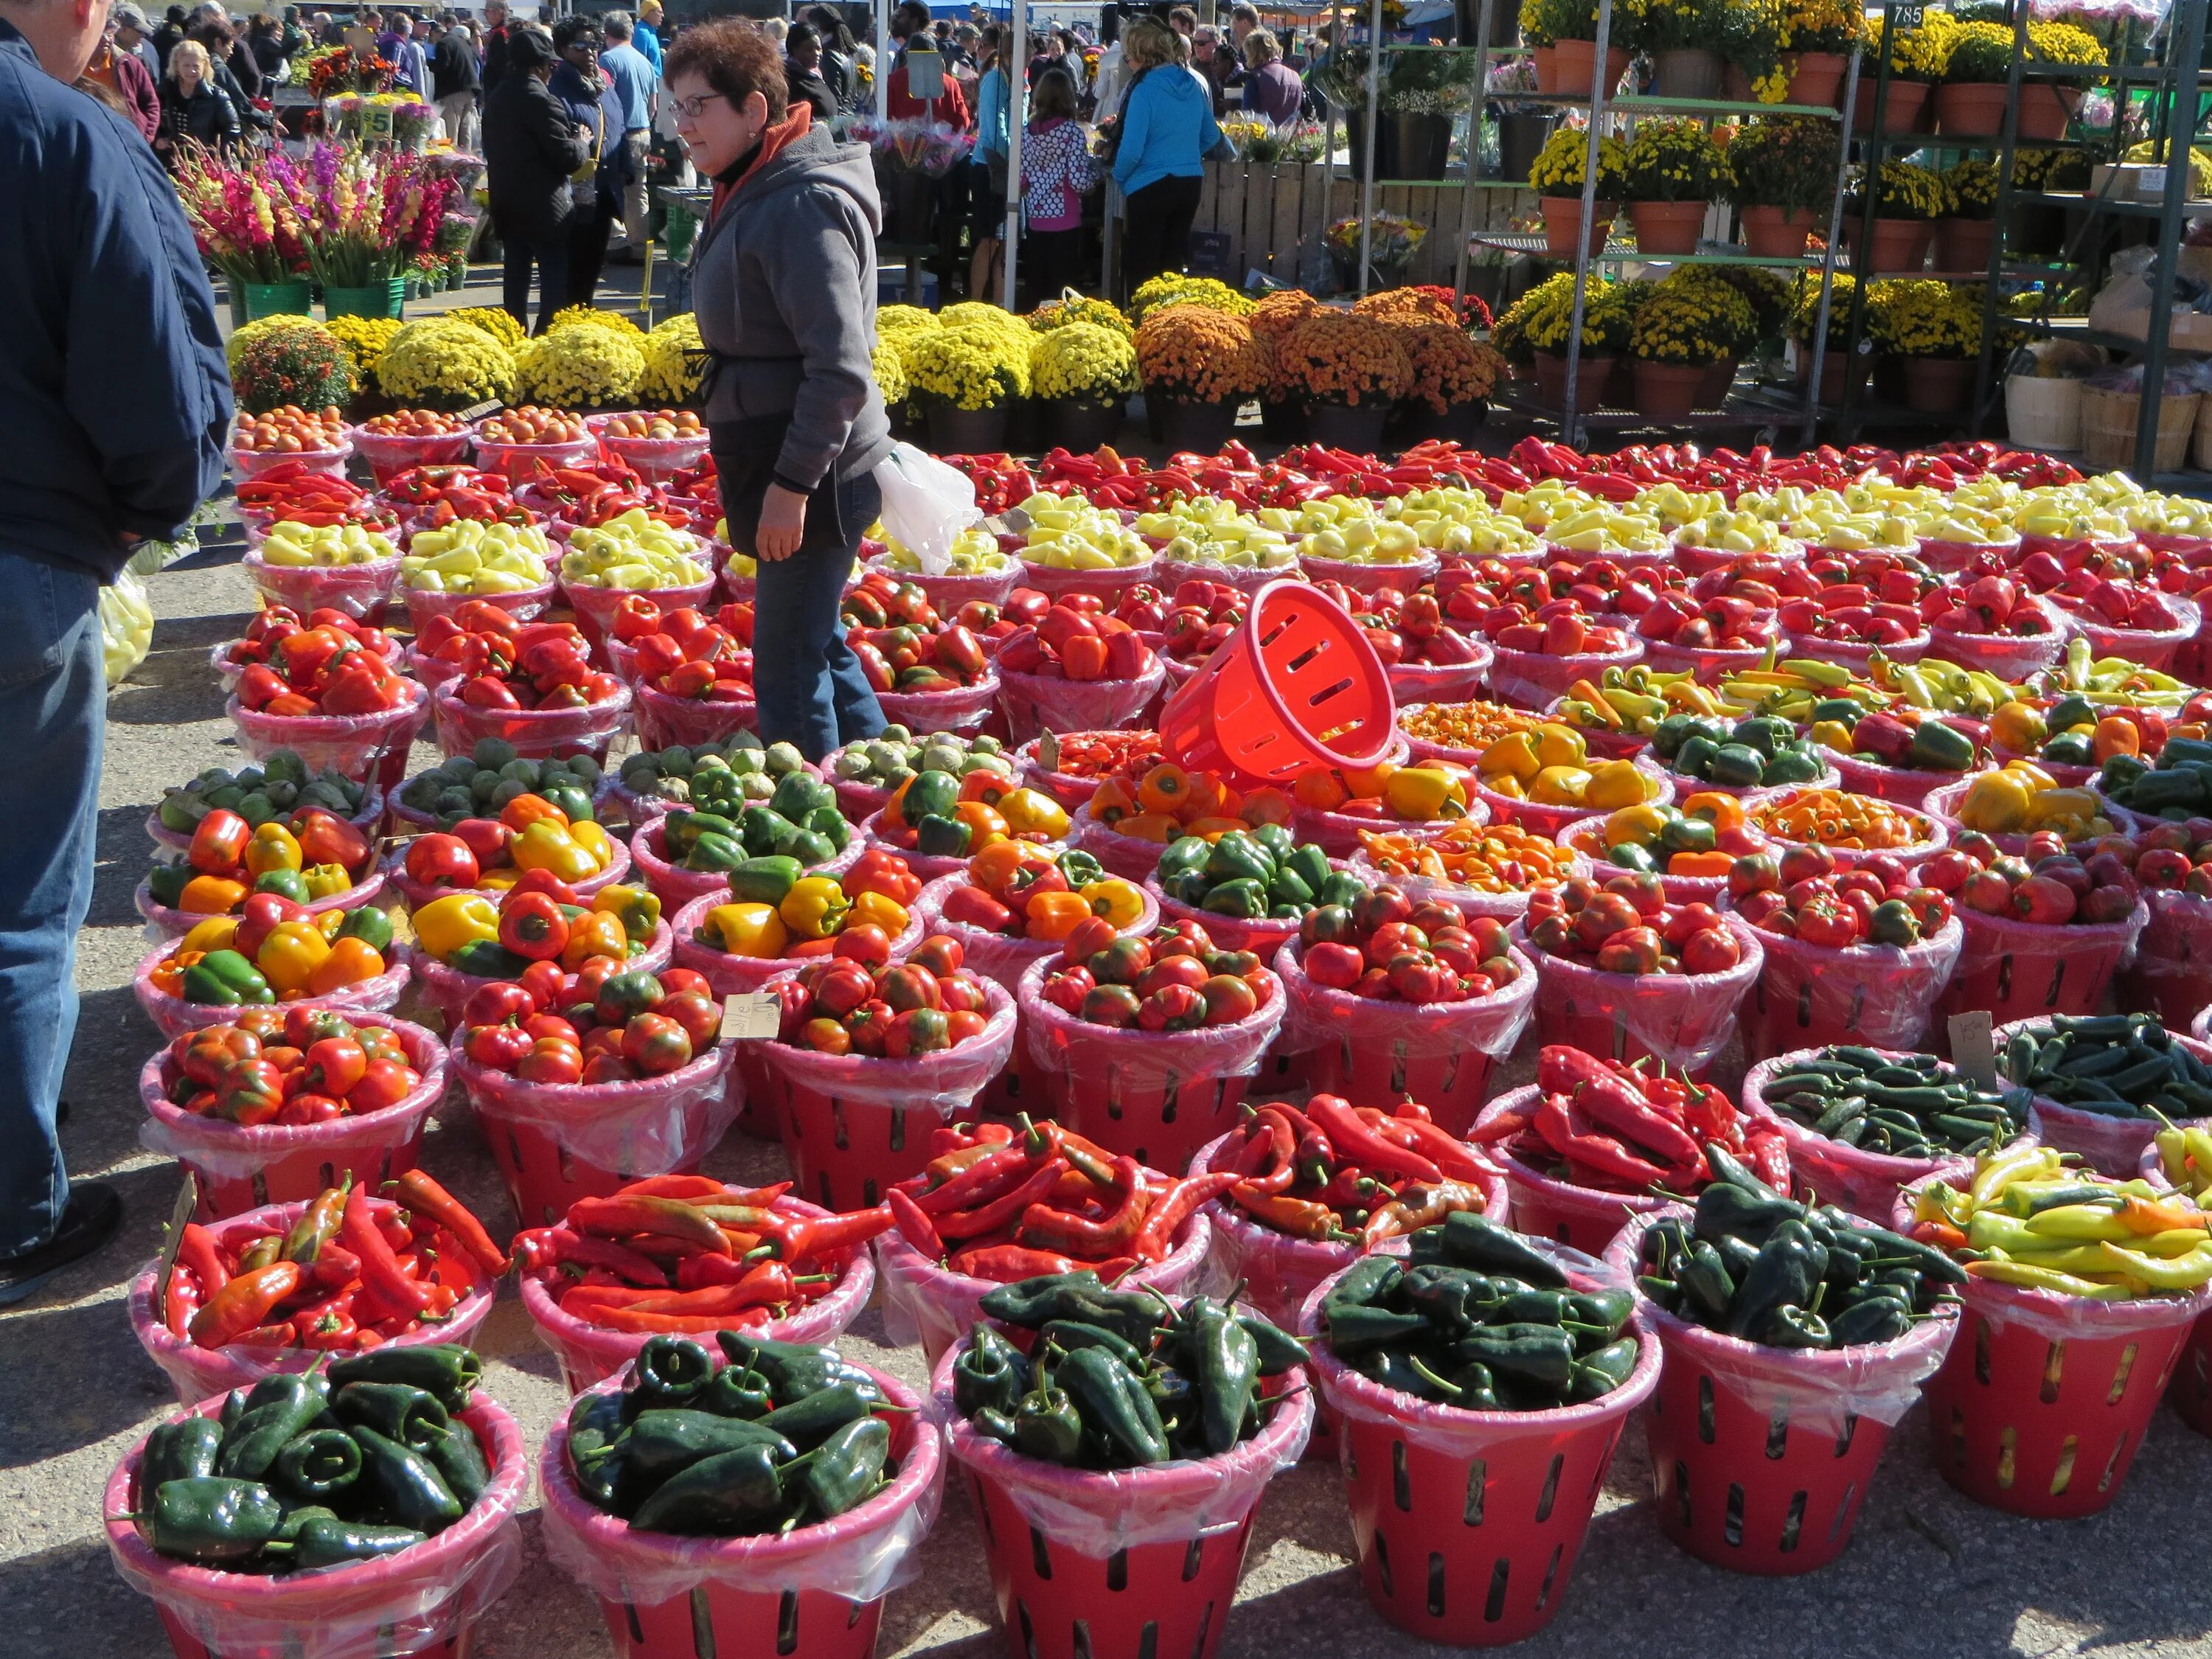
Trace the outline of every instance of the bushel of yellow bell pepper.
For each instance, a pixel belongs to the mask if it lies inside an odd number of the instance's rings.
[[[1559,764],[1544,767],[1536,775],[1529,787],[1528,799],[1537,804],[1576,806],[1584,805],[1590,780],[1590,774],[1578,766]]]
[[[1600,764],[1590,770],[1589,781],[1583,791],[1583,804],[1589,807],[1613,810],[1634,806],[1649,799],[1652,781],[1629,760],[1619,759]]]
[[[1587,744],[1581,733],[1565,725],[1548,721],[1538,726],[1534,735],[1535,752],[1540,767],[1565,766],[1580,768],[1587,762]]]
[[[591,908],[615,915],[629,940],[647,943],[653,938],[664,911],[660,898],[644,887],[619,883],[601,890],[592,899]]]
[[[315,970],[331,953],[331,945],[310,921],[289,921],[272,928],[256,955],[254,963],[280,999],[306,992]]]
[[[532,823],[512,842],[508,850],[514,866],[520,871],[544,869],[565,882],[576,883],[598,873],[602,866],[595,861],[590,851],[572,836],[571,832],[548,817]]]
[[[1486,781],[1505,775],[1516,778],[1525,784],[1533,781],[1542,769],[1534,738],[1529,732],[1512,732],[1486,747],[1479,757],[1478,772]]]
[[[245,849],[242,859],[249,876],[257,878],[273,870],[301,870],[303,862],[301,847],[289,830],[280,823],[268,823],[255,830]]]
[[[1382,798],[1392,815],[1402,819],[1424,822],[1466,815],[1466,794],[1460,778],[1437,767],[1413,766],[1398,769],[1385,781]]]
[[[714,937],[722,950],[732,955],[759,958],[781,957],[788,944],[788,933],[775,906],[750,902],[712,907],[705,916],[705,930]]]
[[[574,972],[593,957],[606,957],[619,962],[628,961],[629,938],[619,918],[613,912],[595,909],[584,912],[572,920],[560,957],[563,968]]]
[[[332,862],[313,866],[303,872],[302,880],[310,899],[316,900],[332,896],[347,891],[355,884],[350,873],[342,866]]]
[[[2013,753],[2029,753],[2040,746],[2048,735],[2044,714],[2027,703],[2014,701],[2002,705],[1993,713],[1990,723],[1990,741],[1994,748]]]
[[[443,962],[465,945],[475,940],[496,939],[498,931],[498,912],[490,900],[480,894],[464,892],[446,895],[413,911],[411,921],[418,943],[434,957]]]
[[[880,928],[894,940],[908,927],[909,915],[907,908],[882,893],[870,891],[853,896],[842,924],[846,927],[872,925]]]
[[[1968,829],[1987,834],[2020,833],[2028,821],[2033,789],[2029,781],[2016,773],[2001,770],[1982,774],[1973,780],[1958,809],[1959,821]]]
[[[1118,929],[1125,928],[1134,923],[1142,913],[1142,896],[1139,890],[1126,880],[1110,877],[1084,885],[1079,890],[1091,914],[1103,917]]]
[[[233,943],[240,924],[239,918],[217,915],[195,924],[179,942],[176,949],[179,953],[189,951],[202,955],[216,951],[233,948]]]

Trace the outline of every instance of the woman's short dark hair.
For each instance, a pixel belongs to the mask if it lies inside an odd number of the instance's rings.
[[[819,46],[821,43],[820,33],[811,24],[802,21],[791,23],[787,33],[785,45],[787,52],[805,46]]]
[[[1073,79],[1064,69],[1055,66],[1044,70],[1037,78],[1031,94],[1031,117],[1033,120],[1053,118],[1074,118],[1078,105]]]
[[[787,112],[787,92],[784,61],[776,46],[745,19],[726,17],[694,26],[681,33],[666,52],[664,78],[672,84],[679,75],[692,74],[703,80],[734,107],[741,109],[756,91],[765,99],[770,122],[781,122]]]

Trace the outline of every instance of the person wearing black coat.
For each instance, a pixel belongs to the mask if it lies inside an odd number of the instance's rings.
[[[173,169],[177,145],[191,141],[216,149],[236,145],[243,127],[239,110],[210,70],[205,48],[198,42],[186,40],[172,51],[168,71],[158,87],[161,118],[152,144],[165,163]]]
[[[575,121],[547,87],[556,58],[550,40],[539,30],[517,28],[507,36],[507,70],[484,104],[482,141],[491,217],[504,246],[503,307],[526,328],[532,262],[537,265],[540,292],[538,333],[543,334],[568,295],[571,176],[589,160],[590,149]]]

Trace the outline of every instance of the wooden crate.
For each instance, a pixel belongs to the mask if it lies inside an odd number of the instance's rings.
[[[1328,225],[1358,212],[1360,181],[1340,167],[1333,181],[1326,167],[1305,164],[1261,164],[1226,161],[1208,163],[1194,230],[1222,233],[1230,237],[1229,279],[1239,286],[1247,272],[1256,269],[1282,284],[1322,289],[1334,282],[1323,240]],[[1455,179],[1431,185],[1376,186],[1374,209],[1427,224],[1430,233],[1412,263],[1408,276],[1413,283],[1452,283],[1464,186]],[[1515,216],[1531,216],[1536,210],[1533,191],[1478,188],[1469,228],[1505,230]]]

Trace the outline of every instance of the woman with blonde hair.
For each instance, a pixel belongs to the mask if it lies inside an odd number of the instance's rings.
[[[177,144],[186,141],[215,149],[236,143],[243,129],[240,113],[214,77],[210,54],[201,42],[187,39],[173,48],[160,88],[161,122],[153,143],[155,150],[173,170]]]
[[[1202,188],[1203,158],[1224,143],[1211,107],[1211,95],[1196,75],[1179,64],[1180,36],[1152,18],[1142,16],[1124,26],[1121,39],[1126,61],[1134,71],[1121,101],[1112,173],[1125,198],[1126,241],[1122,276],[1129,293],[1156,274],[1182,269],[1188,258],[1189,234]]]

